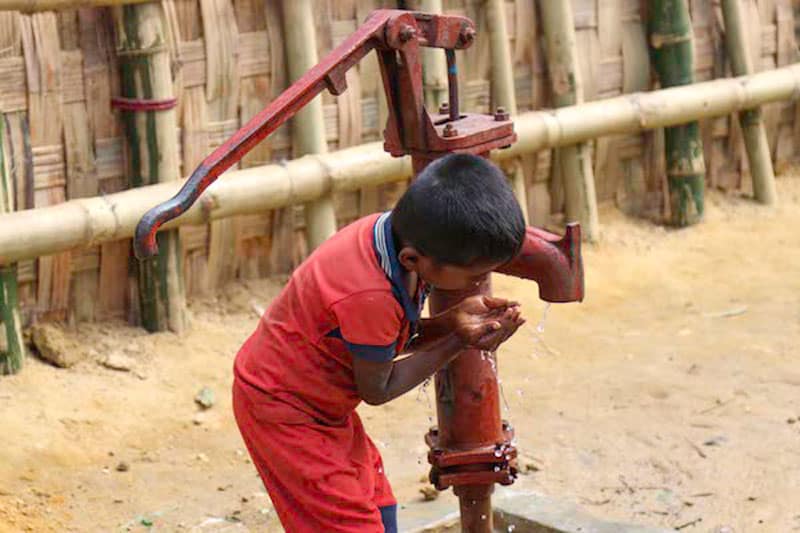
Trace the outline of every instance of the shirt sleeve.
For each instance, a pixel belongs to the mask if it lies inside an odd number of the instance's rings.
[[[387,362],[395,357],[397,341],[402,325],[403,310],[390,291],[375,290],[358,293],[347,297],[335,303],[331,308],[338,324],[338,332],[349,351],[355,356],[374,362]]]

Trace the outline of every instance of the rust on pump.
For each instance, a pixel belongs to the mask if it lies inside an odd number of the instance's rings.
[[[356,31],[254,117],[199,165],[176,196],[148,211],[137,226],[133,248],[140,259],[157,253],[156,232],[164,223],[183,214],[221,173],[240,160],[246,153],[325,89],[337,96],[346,90],[345,72],[374,49],[378,56],[389,113],[384,135],[384,149],[395,157],[411,155],[415,176],[430,162],[449,153],[467,153],[488,157],[491,150],[508,147],[517,140],[509,114],[499,108],[495,114],[462,113],[459,109],[455,50],[470,47],[477,35],[473,22],[464,16],[430,14],[400,10],[375,10]],[[431,481],[440,491],[452,486],[460,501],[462,531],[474,532],[492,531],[491,495],[495,484],[512,484],[516,476],[516,451],[512,426],[501,418],[495,354],[469,348],[436,374],[437,424],[424,438],[430,447]],[[583,300],[583,273],[579,224],[569,224],[563,237],[529,226],[520,254],[497,271],[538,282],[540,298],[550,302],[567,302]],[[441,48],[447,56],[449,99],[433,114],[424,107],[421,46]],[[431,296],[431,313],[440,313],[470,295],[491,293],[489,276],[476,288],[463,291],[434,290]]]

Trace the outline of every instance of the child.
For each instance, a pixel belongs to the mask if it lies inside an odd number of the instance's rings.
[[[498,298],[475,296],[430,319],[419,318],[429,288],[462,289],[478,285],[487,274],[517,255],[526,231],[522,213],[502,172],[488,160],[472,155],[449,155],[430,164],[415,180],[390,213],[368,216],[348,225],[313,252],[295,271],[237,355],[234,367],[233,406],[240,431],[283,525],[290,532],[396,532],[396,504],[377,449],[366,434],[355,409],[361,400],[375,406],[393,400],[422,382],[468,347],[493,350],[523,323],[517,304]]]

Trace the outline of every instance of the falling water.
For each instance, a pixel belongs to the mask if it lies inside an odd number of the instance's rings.
[[[510,408],[504,392],[502,381],[502,380],[498,378],[497,380],[500,394],[503,404],[503,409],[505,413],[509,413],[510,412]]]
[[[492,352],[486,351],[481,351],[481,357],[484,361],[488,361],[492,371],[496,378],[497,376],[497,372],[495,359],[492,354]]]
[[[540,321],[535,328],[538,333],[544,333],[547,316],[549,310],[551,305],[548,301],[545,305],[543,312],[542,317]]]
[[[531,340],[535,345],[534,352],[532,355],[533,358],[537,358],[544,355],[558,355],[558,351],[553,349],[546,344],[543,337],[548,313],[551,305],[548,301],[543,310],[542,316],[539,322],[535,327],[532,325],[526,324],[523,328],[530,336]],[[544,351],[538,349],[543,347]]]
[[[481,351],[481,358],[489,363],[491,369],[497,381],[500,394],[503,404],[504,411],[507,413],[510,411],[510,408],[504,392],[502,381],[498,375],[495,358],[491,352],[487,351]]]
[[[428,416],[429,424],[433,425],[433,408],[429,393],[428,388],[433,377],[428,377],[423,381],[418,390],[416,401],[422,403],[422,398],[424,396],[428,411]]]

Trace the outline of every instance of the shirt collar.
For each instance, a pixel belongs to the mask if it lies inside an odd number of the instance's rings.
[[[391,212],[387,211],[378,218],[374,226],[374,247],[378,262],[391,283],[393,293],[403,308],[407,319],[411,322],[417,322],[420,317],[427,291],[424,285],[421,286],[419,302],[415,302],[406,287],[405,278],[406,271],[399,262],[391,226]]]

